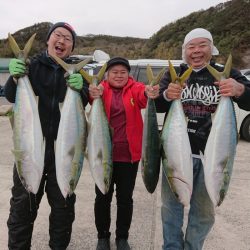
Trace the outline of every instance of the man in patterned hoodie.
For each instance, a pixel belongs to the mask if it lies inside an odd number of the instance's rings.
[[[191,146],[193,163],[193,190],[190,202],[190,208],[188,216],[188,222],[185,234],[182,230],[184,209],[183,205],[175,198],[165,175],[162,176],[162,213],[163,235],[164,241],[163,250],[179,250],[183,249],[188,250],[201,250],[206,237],[214,223],[215,215],[214,206],[208,195],[205,185],[203,168],[200,156],[200,152],[204,153],[205,146],[209,135],[212,123],[211,116],[215,111],[221,96],[227,96],[232,97],[233,101],[237,103],[239,107],[246,110],[250,110],[250,82],[238,71],[232,68],[229,78],[218,82],[215,79],[206,68],[206,64],[209,64],[218,71],[223,71],[224,67],[216,64],[211,60],[213,55],[218,55],[220,51],[214,46],[212,35],[208,30],[201,28],[196,28],[188,33],[185,38],[182,48],[182,55],[184,63],[180,65],[180,76],[186,71],[189,66],[193,66],[193,70],[183,89],[179,84],[172,83],[169,71],[166,72],[160,83],[160,95],[156,102],[157,111],[168,113],[172,100],[181,99],[185,115],[188,117],[188,125],[187,129]]]

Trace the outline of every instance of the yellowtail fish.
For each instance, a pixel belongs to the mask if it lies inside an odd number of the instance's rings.
[[[178,200],[185,206],[189,205],[193,187],[193,168],[191,147],[187,130],[187,125],[186,118],[184,113],[182,104],[180,99],[172,101],[172,103],[162,130],[161,140],[163,148],[163,157],[162,161],[163,165],[163,171],[169,183],[171,189],[175,195]],[[169,69],[173,84],[174,83],[182,85],[192,72],[191,66],[181,77],[178,77],[174,68],[171,62],[169,62]]]
[[[39,188],[39,187],[43,173],[44,165],[44,159],[45,145],[39,115],[37,102],[34,93],[27,75],[20,77],[17,81],[16,98],[13,110],[13,115],[12,119],[13,123],[13,136],[14,148],[13,152],[15,159],[16,168],[20,179],[23,185],[27,191],[36,194]],[[17,58],[26,61],[28,57],[28,54],[31,48],[36,34],[31,37],[26,44],[23,50],[20,49],[13,37],[9,34],[8,36],[10,47]]]
[[[86,151],[89,164],[92,175],[93,178],[100,191],[105,195],[108,191],[110,186],[112,175],[113,170],[112,157],[112,144],[110,130],[103,102],[101,98],[98,98],[93,100],[88,118],[88,130],[87,149]],[[105,63],[97,75],[90,76],[83,70],[79,71],[90,84],[98,85],[102,79],[106,69],[107,65]]]
[[[221,96],[220,100],[213,118],[211,130],[207,141],[204,153],[204,158],[202,159],[204,168],[204,172],[206,188],[211,200],[215,206],[219,206],[223,201],[227,193],[232,173],[234,160],[238,138],[236,118],[233,103],[230,97]],[[223,72],[219,72],[211,66],[207,64],[207,68],[217,81],[229,78],[232,62],[232,56],[230,55],[228,59]]]
[[[153,99],[148,98],[144,116],[143,136],[142,151],[141,168],[143,181],[146,188],[149,193],[153,193],[154,192],[158,182],[160,169],[160,148],[161,146],[159,133],[155,103]],[[164,74],[165,68],[162,69],[158,75],[154,77],[151,67],[147,64],[147,76],[150,87],[151,86],[157,85]]]
[[[56,171],[57,181],[62,194],[65,198],[71,195],[75,190],[81,174],[83,166],[84,158],[84,153],[86,148],[87,132],[87,125],[86,118],[81,96],[79,92],[72,89],[68,87],[61,111],[61,115],[56,143],[55,162],[56,160]],[[77,72],[85,65],[89,62],[89,58],[77,64],[66,64],[63,60],[56,56],[52,57],[61,65],[69,75]]]

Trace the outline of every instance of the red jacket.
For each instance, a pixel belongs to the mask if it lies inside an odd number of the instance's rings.
[[[132,161],[133,162],[139,161],[141,157],[142,145],[143,122],[141,113],[141,109],[146,108],[147,98],[144,93],[145,88],[144,84],[140,82],[136,82],[132,77],[129,77],[128,82],[123,88],[123,92],[122,94],[123,100],[126,116],[126,130],[127,138],[131,155]],[[105,80],[100,83],[104,86],[104,91],[102,97],[104,104],[108,120],[110,121],[110,112],[112,96],[112,90],[108,82]]]

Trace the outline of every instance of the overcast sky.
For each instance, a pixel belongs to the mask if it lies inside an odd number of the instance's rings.
[[[126,0],[122,1],[118,0],[38,0],[1,0],[0,5],[0,39],[7,38],[8,32],[13,33],[19,30],[40,22],[50,22],[54,23],[60,21],[65,21],[71,24],[75,28],[77,35],[96,34],[103,34],[117,36],[128,36],[144,38],[149,38],[162,27],[170,23],[195,11],[204,10],[228,0]]]

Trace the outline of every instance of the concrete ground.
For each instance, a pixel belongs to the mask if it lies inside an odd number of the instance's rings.
[[[250,143],[240,141],[237,148],[237,152],[231,184],[225,200],[219,208],[216,208],[216,222],[205,243],[203,250],[250,250],[250,152]],[[133,219],[130,232],[129,242],[133,250],[149,250],[153,249],[160,250],[162,245],[162,229],[160,213],[161,202],[160,195],[160,179],[156,191],[152,195],[147,192],[143,183],[140,170],[139,169],[134,195],[134,210]],[[67,250],[94,250],[96,246],[96,232],[94,222],[93,206],[95,197],[94,190],[94,183],[89,170],[87,162],[85,161],[83,172],[76,190],[77,197],[76,208],[76,218],[74,223],[71,242]],[[9,209],[10,190],[12,185],[12,171],[14,158],[11,152],[12,146],[12,132],[7,117],[0,116],[0,212],[0,250],[7,250],[8,233],[6,223],[8,217]],[[48,244],[48,217],[50,209],[45,195],[42,200],[35,224],[32,241],[32,249],[37,250],[44,250],[49,249]],[[114,195],[112,206],[112,221],[111,230],[112,234],[111,238],[112,250],[116,249],[114,242],[116,204]]]

